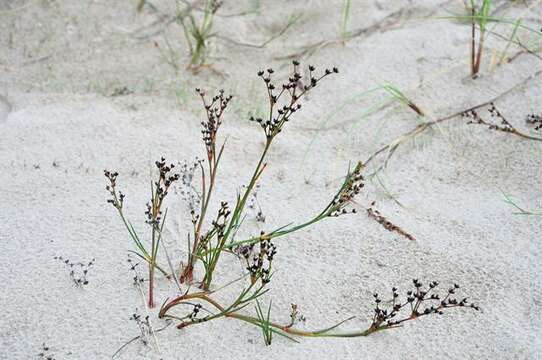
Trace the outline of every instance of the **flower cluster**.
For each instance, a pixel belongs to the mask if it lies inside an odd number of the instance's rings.
[[[297,61],[293,61],[293,72],[289,77],[287,82],[278,87],[272,81],[272,76],[275,72],[271,67],[265,71],[260,69],[258,76],[263,80],[266,86],[270,105],[269,117],[267,119],[251,117],[249,121],[254,121],[260,124],[265,133],[267,139],[271,139],[282,131],[284,124],[288,122],[293,113],[301,109],[301,105],[299,101],[307,92],[317,86],[322,79],[334,73],[338,73],[336,66],[331,69],[325,69],[323,73],[319,76],[315,74],[316,69],[313,65],[309,66],[309,79],[305,80],[299,71],[299,67],[300,63]]]
[[[196,91],[200,96],[203,102],[204,107],[206,111],[206,121],[201,121],[202,128],[201,132],[203,141],[206,147],[207,155],[210,160],[214,160],[216,156],[216,151],[215,147],[216,141],[216,135],[220,126],[222,123],[222,116],[232,98],[232,95],[226,96],[224,94],[224,90],[219,90],[218,95],[214,96],[209,104],[205,98],[205,92],[197,87]]]
[[[133,262],[131,258],[128,258],[127,261],[129,263],[130,267],[130,272],[131,270],[134,274],[133,279],[133,285],[136,286],[140,286],[143,282],[144,284],[145,279],[139,275],[139,273],[137,269],[137,266],[139,266],[139,263],[137,263]]]
[[[292,303],[291,306],[290,319],[290,323],[285,327],[290,328],[297,324],[301,322],[305,322],[306,320],[305,316],[301,314],[299,310],[297,304]]]
[[[202,307],[202,305],[200,304],[194,304],[192,312],[188,315],[188,318],[193,321],[197,321],[199,320],[197,317]]]
[[[172,183],[180,179],[180,174],[169,174],[175,166],[174,164],[166,165],[165,157],[162,157],[160,161],[156,161],[155,164],[158,169],[159,173],[159,181],[155,183],[156,189],[159,199],[163,199],[167,194],[167,192]]]
[[[394,232],[410,240],[415,240],[414,236],[407,232],[403,229],[393,223],[380,213],[375,207],[376,202],[374,200],[366,210],[369,217],[373,219],[380,224],[387,230],[391,232]]]
[[[397,288],[392,288],[392,299],[388,302],[392,305],[387,309],[382,307],[382,300],[376,292],[373,296],[375,304],[374,315],[370,329],[373,331],[398,327],[401,323],[431,314],[443,314],[443,310],[458,307],[468,307],[478,311],[480,308],[474,304],[469,303],[467,297],[459,300],[455,297],[455,293],[460,287],[456,284],[448,290],[444,296],[437,294],[435,289],[438,287],[439,283],[434,281],[424,288],[423,284],[415,278],[413,282],[414,289],[407,291],[404,301],[400,300]],[[407,315],[401,315],[406,308]]]
[[[108,179],[110,183],[106,186],[106,190],[111,194],[111,198],[106,201],[113,205],[117,210],[122,211],[123,203],[125,196],[121,191],[117,193],[116,188],[116,180],[118,176],[118,172],[112,172],[104,169],[104,175]]]
[[[137,325],[138,328],[140,332],[140,336],[138,336],[142,343],[145,346],[149,344],[152,332],[152,329],[148,315],[143,318],[137,311],[137,309],[136,308],[136,312],[131,315],[130,320],[134,321]]]
[[[364,186],[364,178],[362,172],[364,166],[362,162],[358,162],[353,171],[349,172],[341,188],[330,204],[328,212],[328,216],[338,216],[349,213],[356,213],[356,208],[349,211],[345,207],[350,204],[353,199],[361,190]]]
[[[181,197],[186,203],[190,211],[196,211],[198,205],[201,199],[201,195],[194,185],[194,180],[195,174],[197,169],[201,166],[202,160],[196,159],[193,163],[189,164],[186,162],[180,164],[180,184],[176,190],[181,196]]]
[[[502,132],[513,133],[517,132],[516,130],[504,116],[500,112],[496,107],[494,103],[490,103],[488,110],[487,110],[490,115],[491,120],[487,120],[483,118],[478,114],[476,110],[470,110],[463,113],[462,116],[467,119],[468,119],[467,124],[478,124],[487,126],[491,130],[501,131]]]
[[[539,131],[537,130],[542,130],[542,115],[538,114],[530,114],[526,116],[526,123],[530,125],[534,126],[534,130]]]
[[[39,359],[48,360],[55,360],[56,358],[54,356],[50,347],[45,344],[47,343],[42,343],[42,350],[38,355]]]
[[[158,180],[154,182],[154,189],[153,198],[151,199],[151,203],[147,203],[147,210],[144,212],[147,216],[147,223],[153,226],[157,226],[160,224],[162,211],[161,208],[163,201],[168,194],[169,188],[175,182],[179,180],[180,176],[179,174],[171,174],[172,170],[175,166],[174,164],[166,165],[166,161],[163,156],[160,161],[156,161],[155,164],[159,172]]]
[[[253,211],[254,213],[255,220],[258,222],[265,223],[266,217],[262,209],[258,200],[258,192],[260,188],[260,184],[257,184],[254,188],[250,196],[250,199],[247,208]]]
[[[68,259],[65,259],[61,256],[55,256],[54,259],[60,261],[69,269],[69,273],[70,277],[74,283],[78,287],[88,285],[89,282],[87,278],[88,272],[90,268],[92,268],[95,262],[95,258],[88,262],[72,262]]]
[[[259,249],[256,250],[255,244],[240,246],[236,251],[245,259],[247,267],[246,268],[250,273],[252,285],[259,279],[261,279],[263,285],[269,283],[271,279],[272,273],[271,271],[273,259],[276,253],[276,246],[268,239],[264,238],[264,232],[262,232],[259,244]]]
[[[215,219],[212,223],[212,227],[216,230],[217,234],[217,237],[220,241],[224,236],[224,232],[227,220],[231,212],[229,209],[228,204],[227,202],[221,202],[221,203],[216,220]]]
[[[221,202],[216,218],[212,221],[210,230],[200,237],[197,247],[197,253],[203,253],[210,248],[209,244],[212,238],[216,236],[217,242],[219,244],[223,241],[225,234],[226,225],[228,221],[229,216],[231,213],[227,202]],[[194,225],[198,221],[199,217],[198,215],[192,214],[192,221]]]
[[[223,3],[223,1],[215,0],[211,0],[210,3],[210,9],[212,14],[214,14],[222,7]]]

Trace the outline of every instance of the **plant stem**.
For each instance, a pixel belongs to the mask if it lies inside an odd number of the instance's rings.
[[[201,230],[207,211],[214,188],[218,165],[224,150],[225,142],[221,147],[217,156],[216,149],[216,134],[217,128],[210,136],[212,137],[211,142],[211,146],[207,150],[207,157],[210,177],[208,190],[206,191],[205,172],[203,166],[201,166],[202,178],[202,193],[203,195],[201,200],[202,204],[201,212],[196,226],[194,232],[194,240],[192,248],[190,251],[188,262],[182,272],[180,278],[180,282],[189,281],[193,280],[193,274],[194,264],[197,259],[198,247],[201,234]],[[206,109],[207,117],[211,116],[210,111],[206,106]],[[223,108],[218,116],[219,120],[224,110]],[[203,98],[204,105],[205,107],[205,101]]]
[[[473,4],[471,11],[472,13],[472,19],[471,40],[471,77],[475,79],[476,73],[476,53],[475,38],[476,34],[475,17],[475,9]]]
[[[117,209],[120,217],[123,223],[137,247],[142,253],[133,252],[140,257],[149,264],[151,263],[151,257],[139,239],[133,228],[129,223],[125,217],[122,209]],[[154,265],[165,277],[169,279],[171,275],[166,272],[163,268],[154,261]]]
[[[319,214],[319,215],[305,222],[283,230],[279,229],[271,232],[267,234],[256,236],[243,240],[231,242],[223,247],[226,249],[231,249],[241,245],[256,243],[263,239],[269,240],[289,234],[302,229],[322,220],[327,217],[327,214]]]
[[[483,49],[484,41],[484,32],[482,31],[480,31],[480,36],[478,44],[478,51],[477,51],[475,64],[473,77],[476,77],[479,71]]]
[[[265,234],[264,234],[239,241],[232,241],[223,247],[225,249],[231,249],[240,245],[247,244],[253,244],[263,240],[269,240],[289,234],[300,230],[332,216],[334,212],[340,209],[338,206],[337,202],[340,198],[341,194],[350,183],[355,170],[352,172],[349,171],[344,181],[332,200],[318,215],[303,223],[293,226],[287,225]],[[364,165],[360,162],[356,167],[363,167]],[[218,249],[210,249],[210,251],[215,251]]]
[[[272,141],[272,138],[268,138],[267,142],[249,183],[241,199],[237,202],[231,219],[226,230],[222,241],[218,245],[212,255],[203,280],[203,288],[208,290],[212,282],[212,276],[221,253],[225,246],[225,244],[232,230],[237,227],[246,203],[246,202],[265,166],[264,162]]]
[[[378,331],[388,329],[394,327],[374,327],[372,326],[365,330],[346,332],[330,332],[340,325],[353,318],[349,318],[325,329],[310,331],[301,330],[293,328],[290,324],[284,325],[269,321],[266,321],[267,326],[271,327],[274,332],[284,335],[293,335],[307,337],[334,337],[339,338],[360,337],[364,337]],[[170,317],[174,317],[166,314],[170,309],[184,301],[192,299],[198,299],[207,302],[216,308],[220,313],[208,317],[204,322],[221,317],[232,318],[247,322],[260,327],[264,325],[260,319],[250,316],[237,313],[236,310],[229,310],[233,307],[226,309],[216,301],[210,297],[204,292],[197,292],[199,293],[186,294],[174,299],[163,306],[159,313],[159,318]],[[183,328],[201,323],[202,321],[189,321],[180,323],[177,327]]]
[[[152,261],[149,265],[149,289],[148,302],[148,306],[149,308],[153,308],[154,306],[153,296],[154,280],[154,261]]]
[[[153,295],[154,283],[154,268],[156,261],[156,229],[154,223],[152,223],[151,238],[151,253],[149,265],[149,282],[148,305],[150,309],[154,307]],[[158,208],[157,199],[158,195],[155,189],[152,198],[152,219],[155,220],[158,215]],[[158,184],[155,188],[158,189]]]
[[[185,281],[191,281],[193,277],[193,272],[194,264],[197,258],[197,253],[196,253],[200,238],[202,225],[205,217],[210,200],[211,196],[214,186],[216,175],[216,170],[217,162],[212,160],[212,156],[209,156],[209,163],[210,181],[208,191],[205,195],[205,180],[204,175],[202,176],[203,188],[203,196],[202,200],[203,204],[199,219],[194,232],[194,240],[192,248],[190,252],[188,263],[183,271],[183,273],[181,276],[181,283]],[[211,161],[215,162],[213,166]],[[202,172],[203,174],[203,167]]]

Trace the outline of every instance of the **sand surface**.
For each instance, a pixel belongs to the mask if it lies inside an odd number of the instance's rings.
[[[38,359],[44,342],[55,359],[107,359],[140,331],[130,318],[136,310],[145,317],[147,310],[125,259],[134,246],[112,207],[106,203],[104,168],[119,171],[119,186],[127,196],[126,212],[139,231],[145,234],[144,211],[148,196],[149,173],[158,157],[181,163],[204,155],[199,124],[203,115],[195,86],[212,91],[220,87],[235,96],[222,129],[222,138],[228,138],[215,199],[234,201],[236,192],[247,182],[265,141],[259,126],[246,120],[252,114],[265,113],[267,98],[256,70],[272,66],[280,77],[287,76],[290,61],[279,59],[323,39],[337,38],[342,1],[262,1],[259,14],[216,18],[215,29],[224,37],[259,45],[282,28],[290,14],[302,16],[283,36],[262,48],[242,47],[221,39],[212,40],[212,68],[194,74],[184,69],[188,58],[179,26],[163,27],[156,13],[146,8],[138,15],[135,1],[80,1],[28,0],[0,2],[0,250],[3,259],[0,263],[0,359]],[[369,180],[356,205],[360,209],[376,200],[379,211],[417,238],[414,242],[386,230],[363,212],[331,219],[277,241],[276,272],[265,300],[273,298],[273,318],[287,323],[291,303],[296,303],[307,320],[301,327],[318,329],[355,315],[342,329],[360,329],[371,323],[374,292],[388,293],[393,285],[405,292],[414,277],[426,283],[436,279],[446,287],[454,283],[462,284],[462,293],[481,306],[482,312],[456,311],[407,323],[403,328],[354,339],[300,339],[300,344],[278,337],[266,348],[258,329],[230,319],[213,321],[183,330],[171,326],[156,334],[158,344],[135,341],[118,353],[118,359],[499,359],[537,359],[542,351],[542,277],[541,216],[518,215],[504,200],[505,192],[527,210],[542,213],[542,143],[474,126],[457,116],[401,144],[377,179]],[[368,156],[421,123],[452,114],[497,97],[496,105],[517,129],[534,136],[538,135],[524,123],[526,114],[542,113],[542,63],[536,55],[523,53],[501,66],[492,66],[493,55],[507,45],[496,36],[489,36],[480,78],[469,79],[469,25],[435,18],[461,9],[461,1],[353,1],[349,28],[367,30],[342,44],[336,42],[300,59],[306,64],[340,68],[340,72],[315,89],[272,148],[257,197],[266,221],[257,223],[254,213],[248,212],[243,236],[310,218],[329,202],[349,165]],[[165,243],[175,263],[186,258],[186,236],[191,227],[187,205],[178,189],[170,197]],[[497,15],[512,19],[523,16],[526,24],[539,29],[542,19],[540,1],[496,1]],[[385,91],[364,92],[388,81],[399,88],[428,115],[423,119],[397,101],[370,113],[389,98]],[[89,285],[76,287],[57,255],[80,263],[96,259],[88,274]],[[225,256],[218,274],[219,286],[243,273],[238,260]],[[169,65],[153,43],[163,47],[167,38],[179,55],[179,70]],[[225,1],[222,14],[235,14],[250,8],[256,1]],[[177,294],[174,284],[160,277],[157,303]],[[539,37],[523,30],[518,36],[530,44],[539,44]],[[173,13],[173,1],[155,1],[162,13]],[[511,26],[491,24],[492,31],[510,37]],[[151,308],[149,318],[156,330],[166,325]],[[371,163],[368,173],[385,160],[384,153]],[[507,52],[512,56],[523,49],[513,44]],[[388,18],[383,29],[373,26]],[[232,296],[230,288],[221,297]]]

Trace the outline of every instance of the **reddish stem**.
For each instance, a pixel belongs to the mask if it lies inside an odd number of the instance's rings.
[[[148,302],[148,306],[149,308],[153,308],[154,306],[153,296],[154,280],[154,264],[150,264],[149,269],[149,289]]]

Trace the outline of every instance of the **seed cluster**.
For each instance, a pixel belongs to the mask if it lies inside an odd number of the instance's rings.
[[[542,115],[538,114],[530,114],[526,116],[526,123],[530,125],[534,126],[534,130],[539,131],[537,130],[542,130]]]
[[[150,203],[147,203],[147,209],[144,213],[148,216],[146,222],[152,226],[158,227],[160,223],[162,214],[161,207],[165,198],[168,194],[170,186],[175,182],[179,180],[180,176],[179,174],[171,174],[172,170],[175,166],[174,164],[166,165],[166,161],[163,156],[160,161],[156,161],[155,164],[159,172],[159,176],[158,180],[154,182],[154,193]]]
[[[69,273],[70,277],[74,283],[77,287],[81,287],[89,284],[87,277],[89,269],[92,268],[95,262],[95,259],[93,259],[87,263],[79,262],[72,262],[68,259],[65,259],[61,256],[55,256],[54,259],[60,261],[69,269]]]
[[[247,206],[250,209],[255,213],[255,220],[258,222],[265,223],[266,218],[258,200],[258,192],[260,188],[260,184],[257,184],[254,188],[250,196],[250,199]]]
[[[222,123],[222,117],[224,112],[232,98],[232,95],[226,96],[224,94],[224,90],[219,90],[218,95],[213,96],[211,102],[207,103],[205,91],[198,88],[195,90],[200,96],[203,102],[204,107],[206,111],[206,121],[201,121],[202,131],[201,129],[202,138],[206,148],[207,154],[209,160],[214,160],[216,156],[216,151],[215,147],[216,141],[216,136],[219,128]]]
[[[200,237],[197,247],[197,253],[202,253],[210,249],[210,242],[213,237],[216,236],[218,245],[223,241],[225,234],[226,225],[228,221],[229,216],[231,213],[227,202],[221,202],[216,218],[212,221],[210,230]],[[195,225],[200,216],[192,214],[192,221],[194,225]]]
[[[149,341],[151,333],[151,326],[150,322],[149,317],[148,315],[143,318],[138,312],[137,308],[136,310],[129,319],[135,322],[140,332],[140,334],[139,338],[143,344],[143,345],[147,346],[148,345],[150,341]]]
[[[270,105],[269,117],[266,119],[251,117],[249,121],[254,121],[260,124],[265,133],[267,139],[271,139],[281,132],[285,123],[288,122],[293,113],[301,109],[300,99],[309,91],[318,85],[322,79],[334,73],[338,73],[338,69],[334,67],[331,69],[325,69],[323,74],[319,76],[315,74],[316,69],[313,65],[309,66],[309,78],[304,85],[304,79],[299,70],[299,61],[293,61],[293,71],[287,82],[283,83],[279,88],[272,82],[272,76],[275,72],[271,67],[265,71],[260,69],[258,76],[263,80],[266,86]]]
[[[264,285],[270,282],[272,274],[271,272],[273,259],[276,254],[276,246],[268,239],[264,238],[264,232],[262,232],[259,244],[259,248],[257,250],[255,244],[240,246],[236,251],[246,260],[246,268],[249,272],[251,277],[251,281],[254,285],[259,278]]]
[[[517,133],[517,131],[511,124],[500,112],[496,107],[494,103],[490,103],[488,110],[487,110],[490,116],[490,120],[486,120],[479,115],[476,110],[470,110],[463,113],[462,116],[467,119],[468,119],[467,124],[478,124],[486,126],[488,129],[493,130],[509,133]]]
[[[215,0],[211,0],[210,3],[210,10],[212,14],[214,14],[222,7],[223,3],[223,1]]]
[[[41,352],[38,355],[39,359],[50,360],[55,360],[54,354],[52,352],[51,348],[44,343],[42,343],[42,348]]]
[[[193,163],[189,164],[186,162],[180,164],[180,184],[177,190],[181,197],[186,203],[190,211],[196,211],[199,203],[201,199],[201,195],[198,191],[194,185],[194,178],[196,170],[201,166],[202,160],[196,159]]]
[[[131,258],[128,258],[127,261],[129,263],[130,267],[130,271],[132,271],[134,275],[133,278],[133,284],[134,286],[138,286],[142,284],[145,280],[144,278],[140,276],[137,270],[137,266],[139,266],[139,263],[137,263],[133,262]]]
[[[106,201],[113,205],[117,210],[122,211],[123,203],[125,196],[122,192],[116,190],[116,181],[118,176],[118,172],[112,172],[104,169],[104,176],[109,180],[110,184],[106,186],[106,190],[111,194],[111,198]]]
[[[364,166],[360,161],[358,163],[352,172],[349,172],[340,190],[331,202],[328,213],[328,216],[338,216],[349,213],[356,213],[356,209],[351,209],[349,212],[346,208],[360,191],[364,187],[362,171]]]
[[[399,294],[397,288],[392,288],[391,308],[386,309],[382,307],[382,300],[377,293],[373,294],[375,305],[373,320],[370,329],[373,331],[390,328],[398,327],[401,323],[431,314],[442,314],[445,309],[460,307],[468,307],[478,311],[480,308],[474,304],[469,303],[467,298],[459,300],[455,297],[455,293],[460,287],[456,284],[448,290],[445,296],[443,297],[435,292],[439,284],[437,281],[433,281],[425,289],[421,282],[413,278],[413,283],[414,289],[407,291],[405,301],[399,300]],[[403,309],[407,309],[407,314],[402,317],[400,315]]]
[[[296,304],[292,303],[291,302],[290,322],[286,327],[286,328],[290,328],[297,324],[301,322],[305,322],[306,320],[305,316],[300,313]]]
[[[219,239],[219,244],[221,239],[223,239],[224,235],[224,231],[226,226],[227,220],[231,212],[230,211],[227,202],[221,202],[221,205],[219,209],[217,217],[212,223],[212,227],[216,230],[218,239]]]
[[[369,217],[373,219],[384,227],[388,231],[397,233],[402,236],[410,240],[415,240],[414,236],[410,234],[400,227],[396,225],[389,220],[384,216],[375,208],[376,203],[374,200],[366,210]]]
[[[188,318],[192,321],[198,321],[201,320],[197,318],[198,315],[202,307],[202,305],[200,304],[194,304],[192,312],[188,315]]]

